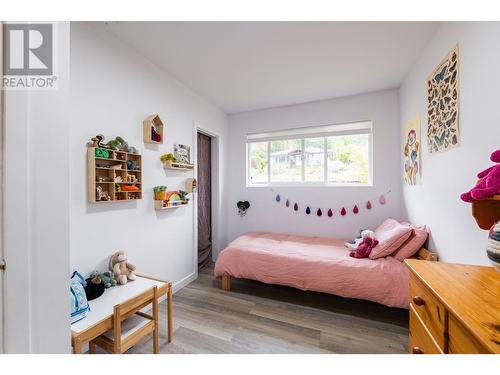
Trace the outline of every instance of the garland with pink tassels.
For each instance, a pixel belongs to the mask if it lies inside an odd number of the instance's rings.
[[[324,209],[320,207],[303,204],[285,197],[284,197],[278,192],[272,188],[270,190],[275,193],[275,201],[281,205],[284,201],[285,208],[292,208],[294,212],[298,212],[301,207],[305,207],[305,214],[310,215],[314,210],[319,218],[325,213],[327,217],[341,216],[345,216],[350,213],[357,215],[360,211],[360,207],[363,207],[370,211],[373,207],[372,201],[377,202],[381,205],[386,205],[386,196],[390,194],[392,190],[389,190],[375,198],[369,199],[362,203],[353,203],[355,204],[341,206]],[[292,206],[292,202],[294,202]]]

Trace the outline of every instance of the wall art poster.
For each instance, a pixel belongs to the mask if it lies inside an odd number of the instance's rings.
[[[403,174],[405,183],[409,185],[415,185],[420,181],[421,167],[421,158],[420,121],[420,116],[418,115],[408,122],[404,128],[403,133]]]
[[[174,157],[177,162],[189,164],[190,162],[190,146],[179,144],[174,144]]]
[[[458,44],[453,49],[437,67],[428,78],[427,83],[427,105],[428,117],[427,138],[428,152],[433,153],[447,150],[459,146],[459,55]]]

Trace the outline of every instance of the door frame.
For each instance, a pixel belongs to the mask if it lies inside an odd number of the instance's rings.
[[[3,250],[3,220],[4,222],[3,206],[4,177],[3,169],[4,156],[3,153],[4,149],[3,145],[4,139],[4,96],[3,83],[0,83],[0,158],[0,261],[3,261],[4,257]],[[0,270],[0,354],[5,353],[5,332],[4,309],[4,271]],[[3,22],[0,22],[0,82],[3,82]]]
[[[196,179],[198,174],[197,157],[197,134],[200,133],[210,137],[211,139],[211,224],[212,246],[212,260],[214,260],[214,254],[218,254],[221,246],[221,237],[220,228],[222,211],[221,188],[220,180],[221,182],[220,138],[220,134],[207,129],[194,121],[193,149],[194,163],[194,176]],[[193,219],[193,261],[194,273],[198,278],[198,215],[197,194],[196,196],[196,203],[193,195],[194,214]]]

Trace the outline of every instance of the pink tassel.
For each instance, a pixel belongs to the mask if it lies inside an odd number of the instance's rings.
[[[353,209],[353,213],[356,214],[358,214],[359,210],[357,205],[355,205]]]
[[[382,206],[383,205],[386,203],[386,199],[385,199],[384,195],[381,195],[379,198],[379,202]]]
[[[368,201],[366,205],[366,207],[369,211],[372,207],[372,205],[370,201]]]
[[[345,216],[347,212],[345,208],[342,208],[341,213],[342,216]]]

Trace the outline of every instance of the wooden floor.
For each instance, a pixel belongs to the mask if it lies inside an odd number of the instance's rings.
[[[174,341],[168,345],[165,335],[165,303],[160,304],[161,332],[160,341],[161,353],[405,353],[408,339],[408,310],[393,309],[369,302],[342,298],[320,293],[304,292],[290,288],[263,284],[245,280],[233,280],[231,285],[232,291],[226,292],[220,289],[217,281],[213,280],[213,268],[208,268],[201,272],[198,279],[174,295]],[[152,353],[152,340],[145,340],[128,352],[131,353]]]

